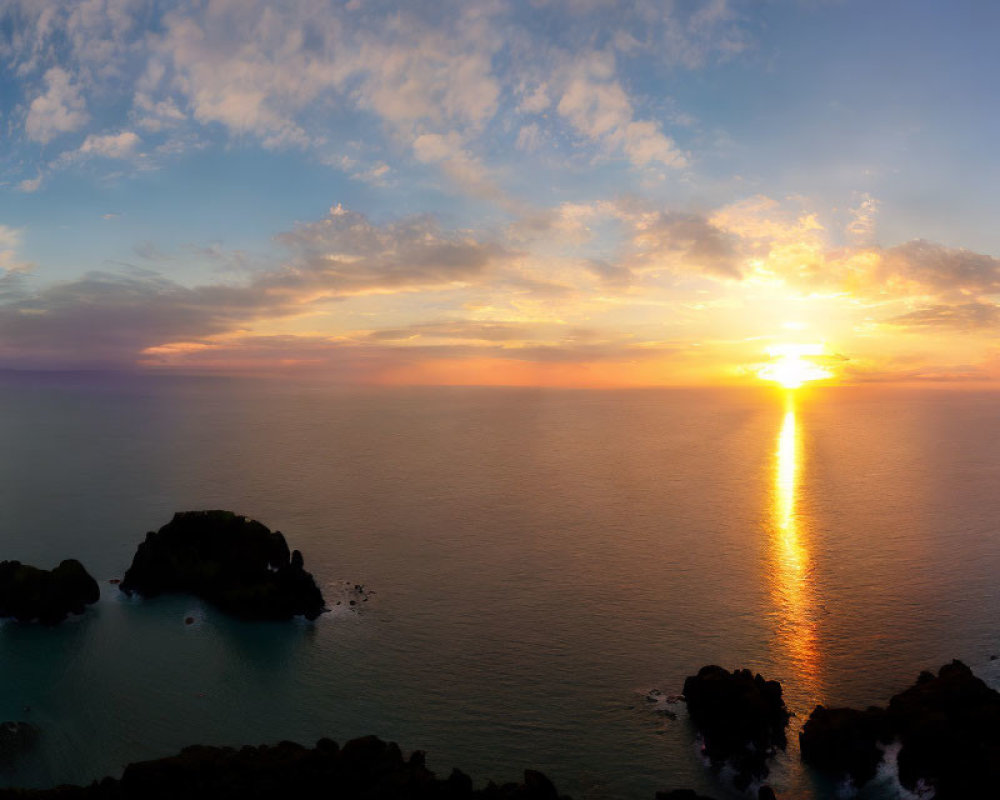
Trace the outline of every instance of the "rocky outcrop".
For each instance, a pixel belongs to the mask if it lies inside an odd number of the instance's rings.
[[[736,773],[734,783],[739,790],[746,790],[753,781],[761,780],[769,774],[768,759],[778,750],[786,747],[785,731],[790,715],[784,703],[780,682],[766,680],[759,674],[755,675],[748,670],[736,670],[731,673],[720,666],[710,665],[700,669],[697,675],[686,678],[683,691],[692,723],[704,738],[704,752],[715,771],[728,763]]]
[[[171,521],[157,532],[150,532],[139,546],[130,567],[119,586],[122,591],[152,597],[165,593],[188,593],[196,595],[226,612],[245,619],[278,620],[301,615],[313,620],[325,610],[324,599],[311,574],[304,570],[302,554],[296,550],[291,553],[281,532],[272,532],[262,524],[227,511],[177,512]]]
[[[800,735],[802,759],[811,766],[839,778],[847,776],[859,787],[874,776],[884,745],[899,740],[898,764],[900,783],[911,792],[921,785],[933,788],[936,800],[997,796],[1000,791],[1000,695],[974,676],[970,669],[959,660],[942,667],[936,676],[928,672],[921,673],[916,683],[891,699],[887,708],[872,707],[866,710],[815,708]]]
[[[847,778],[858,788],[874,777],[883,757],[883,749],[878,743],[888,743],[893,737],[885,709],[873,707],[863,711],[849,708],[826,708],[821,705],[815,708],[799,735],[801,756],[803,761],[818,770],[841,779]]]
[[[98,584],[77,560],[69,559],[61,562],[57,567],[50,571],[13,561],[0,561],[0,617],[12,617],[21,622],[38,621],[46,625],[54,625],[64,620],[70,613],[79,614],[84,612],[85,606],[96,602],[100,595]]]
[[[312,750],[287,741],[273,746],[230,748],[193,746],[172,757],[127,765],[120,780],[106,778],[87,787],[63,786],[46,790],[0,790],[0,799],[33,798],[40,800],[225,800],[328,800],[336,798],[387,800],[561,800],[556,789],[544,774],[526,769],[522,783],[498,785],[491,783],[482,789],[474,790],[472,779],[457,769],[446,779],[439,779],[425,767],[424,752],[417,751],[405,759],[398,746],[372,736],[348,741],[342,748],[329,739],[321,739]]]

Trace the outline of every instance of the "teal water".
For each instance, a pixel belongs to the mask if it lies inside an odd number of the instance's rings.
[[[17,763],[0,763],[0,783],[41,787],[118,773],[127,762],[170,754],[189,743],[239,744],[375,734],[427,752],[432,770],[459,766],[479,779],[512,780],[527,766],[540,769],[576,798],[651,798],[656,790],[686,786],[721,797],[734,796],[704,769],[682,707],[673,721],[644,699],[652,687],[675,693],[700,665],[746,666],[783,681],[798,726],[815,703],[864,705],[884,701],[924,670],[959,656],[994,686],[1000,684],[997,576],[1000,572],[999,397],[990,393],[870,389],[815,389],[794,405],[794,451],[780,446],[789,411],[781,395],[767,391],[655,390],[604,392],[515,389],[394,389],[355,391],[241,380],[8,375],[0,381],[0,557],[50,567],[66,556],[80,558],[103,586],[99,605],[55,630],[5,623],[0,628],[0,719],[30,719],[44,731],[38,747]],[[250,624],[225,618],[188,597],[129,602],[106,580],[122,576],[140,539],[180,509],[229,508],[283,531],[334,603],[345,583],[363,583],[377,594],[361,607],[337,606],[316,623]],[[777,765],[772,782],[783,797],[832,797],[837,792],[800,769],[794,747]],[[894,796],[888,783],[865,796]]]

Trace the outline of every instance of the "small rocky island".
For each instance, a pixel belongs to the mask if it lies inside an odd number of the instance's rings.
[[[253,620],[285,620],[301,614],[312,621],[326,610],[323,596],[310,573],[304,570],[303,557],[298,550],[290,552],[282,533],[271,531],[261,523],[226,510],[179,512],[157,532],[149,532],[139,547],[119,587],[125,593],[153,597],[167,593],[187,593],[195,595],[237,617]]]
[[[871,707],[865,710],[816,706],[799,736],[803,762],[836,778],[848,778],[859,788],[874,777],[887,745],[897,741],[900,746],[897,759],[900,784],[912,793],[922,787],[933,789],[935,800],[995,797],[1000,785],[1000,695],[975,676],[966,664],[956,660],[941,667],[937,675],[923,671],[914,685],[891,698],[887,708]]]
[[[70,614],[82,614],[86,606],[98,601],[100,594],[98,584],[77,559],[67,559],[51,570],[45,570],[16,561],[0,561],[0,617],[12,617],[21,622],[37,621],[45,625],[55,625],[63,621]]]
[[[785,729],[791,716],[784,703],[781,684],[745,669],[731,672],[719,666],[710,665],[701,668],[697,675],[686,678],[683,691],[691,722],[704,738],[704,752],[715,771],[728,764],[735,772],[734,784],[744,792],[752,782],[764,780],[769,774],[768,760],[779,749],[786,749]],[[770,788],[762,787],[760,797],[772,796]]]

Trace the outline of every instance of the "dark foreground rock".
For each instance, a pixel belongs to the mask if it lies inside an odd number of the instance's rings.
[[[291,553],[281,532],[272,532],[262,524],[227,511],[177,512],[171,521],[157,532],[150,532],[139,546],[130,567],[119,586],[122,591],[151,597],[166,593],[188,593],[196,595],[229,613],[245,619],[278,620],[301,615],[313,620],[325,610],[324,599],[311,574],[304,570],[302,554],[296,550]]]
[[[974,676],[970,669],[959,660],[941,667],[937,676],[927,672],[922,673],[915,684],[891,699],[887,708],[872,707],[866,710],[815,708],[800,735],[802,759],[809,765],[840,778],[847,776],[859,787],[872,778],[882,755],[882,746],[898,739],[901,745],[898,756],[899,777],[903,786],[912,792],[921,784],[934,788],[935,800],[951,800],[1000,796],[1000,695]]]
[[[69,559],[63,561],[51,571],[13,561],[0,561],[0,617],[12,617],[22,622],[37,621],[47,625],[54,625],[64,620],[70,613],[79,614],[84,612],[86,605],[94,603],[99,599],[100,591],[97,583],[86,571],[79,561]]]
[[[0,789],[0,800],[31,797],[40,800],[185,800],[306,800],[362,800],[561,800],[553,784],[541,773],[526,769],[522,784],[490,785],[475,791],[470,777],[455,769],[447,779],[439,779],[425,767],[424,754],[417,750],[406,760],[395,743],[386,743],[374,736],[349,741],[341,748],[329,739],[321,739],[313,750],[287,741],[276,745],[238,749],[196,746],[186,748],[177,756],[127,765],[121,779],[105,778],[88,786],[63,786],[45,790]]]
[[[737,772],[734,782],[738,789],[745,791],[752,781],[765,779],[769,773],[767,761],[779,748],[784,749],[787,743],[785,731],[790,715],[784,704],[780,682],[766,680],[759,674],[755,675],[748,670],[736,670],[732,673],[719,666],[712,665],[701,668],[696,676],[690,676],[685,680],[683,692],[691,721],[704,738],[704,751],[715,771],[727,763]]]

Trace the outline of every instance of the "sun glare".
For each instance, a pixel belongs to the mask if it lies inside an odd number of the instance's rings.
[[[800,344],[786,344],[769,348],[768,353],[774,360],[760,369],[757,374],[760,379],[776,382],[787,389],[798,389],[804,382],[827,379],[834,374],[809,358],[824,355],[824,345]]]

